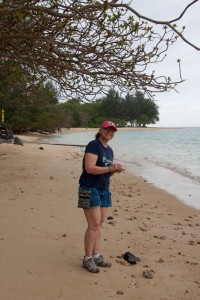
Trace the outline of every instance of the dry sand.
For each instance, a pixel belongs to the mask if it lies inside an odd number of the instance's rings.
[[[23,146],[8,144],[0,145],[0,278],[0,300],[54,300],[119,299],[130,300],[134,299],[191,300],[200,299],[200,211],[194,209],[185,205],[173,196],[152,186],[142,178],[137,177],[127,173],[119,174],[112,177],[111,187],[113,198],[113,206],[107,214],[114,218],[104,223],[101,253],[112,261],[112,269],[101,269],[100,274],[92,274],[81,268],[81,264],[83,256],[83,236],[86,228],[86,224],[82,210],[77,208],[77,190],[83,153],[79,148],[62,146],[31,144],[25,142]],[[129,265],[121,257],[127,250],[140,258],[140,262],[135,265]],[[143,272],[146,268],[150,271],[153,277],[148,279],[143,277]]]

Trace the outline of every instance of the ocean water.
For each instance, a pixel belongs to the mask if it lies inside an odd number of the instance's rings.
[[[115,157],[115,161],[121,162],[128,171],[143,177],[149,182],[162,189],[176,196],[187,205],[200,209],[200,128],[174,128],[172,129],[167,129],[122,131],[119,130],[110,144],[114,151]],[[81,132],[79,133],[72,133],[53,137],[48,141],[52,143],[56,143],[78,145],[86,145],[90,140],[94,139],[95,132]]]

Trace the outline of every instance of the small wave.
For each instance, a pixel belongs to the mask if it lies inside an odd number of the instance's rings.
[[[159,162],[155,162],[155,163],[157,166],[165,168],[174,172],[184,177],[192,180],[193,182],[200,183],[200,177],[190,173],[187,169],[181,169],[180,167],[173,165],[170,163],[167,164]]]

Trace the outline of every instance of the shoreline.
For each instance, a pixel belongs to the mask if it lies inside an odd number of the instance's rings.
[[[20,134],[16,136],[21,136],[29,139],[33,138],[34,140],[36,137],[41,138],[48,136],[60,135],[68,133],[85,132],[92,131],[98,131],[98,128],[86,128],[82,127],[78,128],[73,128],[73,127],[71,128],[60,128],[60,131],[54,132],[56,133],[52,133],[45,135],[40,134],[42,133],[34,132],[30,132],[22,134]],[[145,130],[143,131],[150,130],[156,130],[181,129],[185,127],[118,127],[118,130],[121,131],[136,131]]]
[[[121,160],[121,156],[117,158],[117,151],[115,152],[116,159],[119,159],[125,166],[129,172],[136,176],[140,176],[144,178],[151,184],[158,188],[162,189],[171,194],[176,196],[181,202],[188,206],[193,207],[200,210],[199,197],[200,187],[194,183],[192,177],[185,176],[181,173],[177,172],[170,168],[152,164],[146,161],[143,166],[143,161],[130,163],[125,160]],[[80,138],[80,144],[75,143],[77,142],[76,136],[72,141],[74,141],[70,144],[67,143],[63,144],[61,139],[61,144],[59,138],[63,135],[68,135],[76,133],[85,133],[95,132],[99,129],[94,128],[90,129],[82,128],[73,128],[72,130],[62,129],[62,133],[56,133],[52,135],[44,136],[40,136],[41,139],[37,138],[37,142],[44,144],[43,145],[47,144],[62,146],[66,146],[83,148],[86,146]],[[125,128],[121,131],[139,130],[146,131],[147,128]],[[156,130],[161,130],[164,128],[156,128]],[[30,142],[31,137],[28,136],[29,142]],[[148,131],[152,130],[152,128],[148,128]],[[121,129],[120,127],[119,131],[120,133]],[[51,136],[53,138],[51,141]],[[35,135],[38,137],[38,134]],[[23,135],[21,138],[23,139]],[[26,135],[25,138],[26,141]]]
[[[187,206],[175,197],[152,185],[142,178],[129,173],[118,174],[111,178],[111,188],[113,200],[113,207],[108,211],[108,216],[112,216],[112,221],[107,220],[103,226],[102,253],[112,261],[112,268],[108,270],[102,269],[98,275],[92,274],[81,268],[81,261],[83,257],[83,237],[86,225],[82,210],[77,208],[77,188],[81,169],[83,153],[76,147],[62,147],[54,145],[30,144],[27,139],[23,146],[9,144],[0,144],[1,171],[2,179],[0,183],[1,219],[0,234],[1,276],[0,292],[4,300],[65,299],[87,300],[92,297],[101,300],[107,300],[111,298],[129,300],[133,298],[138,299],[158,299],[197,300],[200,296],[200,236],[199,232],[200,222],[200,211]],[[141,259],[136,265],[128,265],[120,256],[128,250]],[[144,278],[142,274],[147,268],[154,276],[150,279]]]
[[[199,185],[194,184],[190,177],[185,177],[178,173],[174,173],[172,169],[162,168],[162,169],[158,166],[154,166],[148,165],[148,167],[142,169],[136,165],[132,166],[133,165],[127,163],[129,172],[135,176],[138,176],[144,179],[157,188],[162,190],[177,198],[180,202],[189,207],[192,207],[200,211],[199,195],[200,191]]]

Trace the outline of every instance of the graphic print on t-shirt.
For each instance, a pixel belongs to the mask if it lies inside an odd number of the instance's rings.
[[[106,165],[104,166],[111,166],[112,165],[112,161],[103,156],[102,158],[102,162]]]

